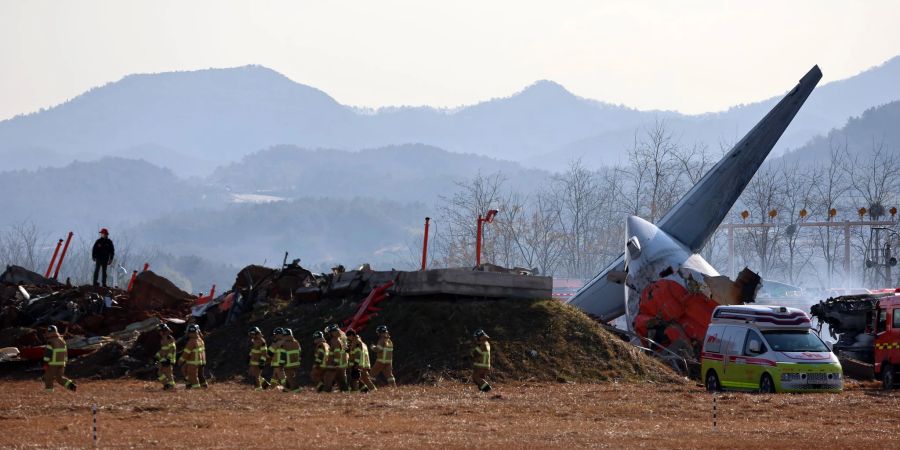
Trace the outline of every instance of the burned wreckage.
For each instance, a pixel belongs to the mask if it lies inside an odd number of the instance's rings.
[[[152,357],[159,349],[159,324],[165,323],[180,337],[191,323],[199,325],[206,331],[235,323],[262,319],[284,305],[299,302],[315,302],[325,299],[349,299],[358,305],[356,312],[340,321],[344,328],[364,327],[376,313],[378,303],[390,297],[420,298],[541,299],[551,298],[552,278],[521,275],[517,273],[489,271],[496,268],[439,269],[412,272],[372,270],[367,264],[349,272],[338,266],[330,274],[314,274],[294,261],[277,269],[254,265],[247,266],[238,273],[231,289],[217,296],[212,289],[208,295],[194,295],[183,291],[168,280],[149,270],[138,273],[127,289],[67,285],[20,267],[9,266],[0,277],[0,362],[39,362],[43,356],[43,337],[40,331],[54,324],[65,337],[71,362],[70,373],[77,377],[92,376],[106,378],[149,375],[155,371]]]
[[[715,306],[752,302],[760,283],[759,277],[745,269],[735,282],[718,273],[699,253],[719,226],[822,77],[821,71],[816,65],[800,79],[799,83],[655,224],[634,216],[626,219],[626,237],[623,254],[581,288],[569,302],[601,321],[609,322],[624,316],[627,331],[641,345],[653,344],[655,352],[697,358]]]

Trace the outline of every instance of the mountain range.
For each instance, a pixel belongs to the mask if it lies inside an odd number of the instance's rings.
[[[778,97],[713,113],[690,116],[668,111],[643,111],[581,98],[550,81],[540,81],[513,95],[453,110],[403,107],[368,110],[342,105],[321,91],[294,82],[264,67],[249,67],[131,76],[88,92],[62,105],[0,122],[0,191],[0,228],[31,221],[54,239],[71,229],[84,239],[92,239],[98,227],[110,227],[119,239],[126,237],[150,249],[204,263],[192,270],[189,264],[166,263],[192,283],[205,286],[212,281],[230,285],[234,266],[279,260],[287,250],[316,270],[326,270],[331,263],[409,266],[424,215],[435,217],[440,196],[451,196],[459,188],[456,183],[480,173],[504,173],[508,189],[528,194],[577,157],[590,168],[620,162],[642,129],[661,122],[684,144],[702,142],[713,148],[735,141],[764,115]],[[832,142],[846,143],[851,152],[864,152],[876,142],[897,153],[900,143],[900,57],[848,79],[818,87],[779,143],[775,157],[807,162],[823,160]]]
[[[621,161],[641,129],[662,120],[682,143],[701,142],[713,147],[735,141],[760,119],[781,94],[759,102],[736,106],[721,112],[691,115],[668,111],[643,111],[579,97],[553,81],[538,81],[515,94],[452,110],[423,107],[397,107],[369,110],[342,105],[322,91],[296,82],[261,65],[235,68],[133,75],[91,90],[61,105],[0,122],[0,155],[7,169],[26,169],[113,156],[142,159],[186,176],[203,176],[261,149],[283,145],[348,151],[413,143],[421,143],[451,151],[519,162],[527,166],[556,171],[578,157],[592,167]],[[900,56],[850,78],[818,87],[775,148],[775,154],[798,148],[817,135],[823,135],[871,107],[900,99]],[[784,80],[784,86],[792,86],[795,80]]]

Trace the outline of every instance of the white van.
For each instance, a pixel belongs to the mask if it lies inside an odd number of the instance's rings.
[[[784,392],[830,392],[841,391],[843,387],[842,368],[837,358],[811,328],[810,317],[802,310],[781,306],[740,305],[715,307],[705,338],[701,358],[701,375],[709,392],[724,389],[755,390],[765,393]]]

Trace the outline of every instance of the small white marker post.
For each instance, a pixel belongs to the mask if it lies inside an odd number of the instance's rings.
[[[717,393],[713,391],[712,398],[712,423],[713,431],[717,431]]]
[[[93,442],[94,448],[98,446],[97,420],[97,409],[96,404],[92,404],[92,409],[91,407],[92,415],[92,432]]]

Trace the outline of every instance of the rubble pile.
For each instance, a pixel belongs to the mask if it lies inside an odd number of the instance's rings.
[[[34,329],[54,323],[65,333],[70,351],[70,374],[75,377],[112,378],[127,376],[150,379],[155,373],[152,357],[159,348],[158,324],[165,321],[174,331],[179,349],[183,348],[185,326],[197,322],[205,334],[209,377],[217,379],[241,378],[247,371],[248,327],[259,326],[268,336],[277,327],[291,327],[303,347],[301,378],[308,375],[312,359],[312,334],[335,322],[345,327],[351,318],[366,315],[360,334],[368,343],[374,343],[376,325],[389,325],[395,344],[395,373],[401,382],[431,382],[446,378],[465,379],[471,366],[472,332],[482,327],[491,335],[494,352],[494,379],[556,381],[650,380],[660,382],[680,382],[680,378],[667,367],[614,336],[579,310],[551,300],[486,298],[454,295],[425,295],[413,285],[423,277],[444,281],[470,277],[470,270],[457,277],[450,268],[431,272],[374,271],[366,265],[350,272],[338,267],[330,274],[313,274],[295,262],[276,269],[252,265],[238,272],[233,288],[221,294],[197,297],[182,291],[169,281],[147,270],[137,276],[130,292],[88,286],[70,287],[17,270],[8,270],[3,279],[16,281],[0,285],[2,346],[19,346],[25,354],[29,348],[40,350],[42,339]],[[388,295],[376,308],[367,308],[363,300],[374,290]],[[502,274],[485,276],[518,277],[523,275]]]
[[[147,270],[136,277],[131,293],[119,289],[88,286],[72,286],[48,279],[20,267],[10,266],[0,276],[0,348],[16,348],[20,359],[39,362],[43,355],[43,339],[38,331],[50,325],[56,325],[66,338],[70,359],[102,350],[99,356],[116,354],[106,347],[114,344],[129,350],[142,334],[155,329],[161,319],[182,321],[188,316],[195,297],[180,290],[167,280]],[[96,371],[111,369],[114,361],[107,359],[101,364],[88,364]]]

